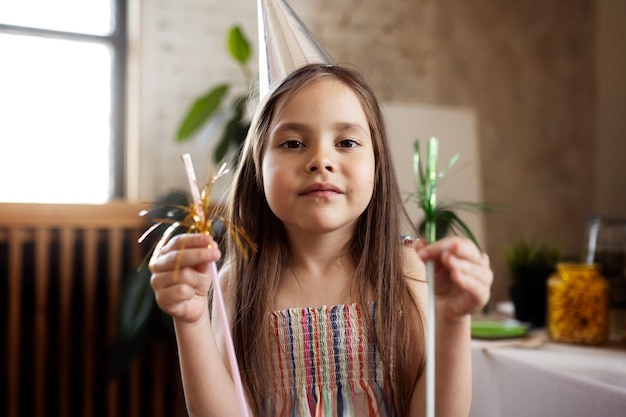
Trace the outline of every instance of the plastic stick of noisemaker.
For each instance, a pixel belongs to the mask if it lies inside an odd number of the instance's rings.
[[[203,208],[198,186],[192,161],[190,154],[186,153],[181,156],[184,164],[189,185],[191,194],[192,202],[194,203],[199,222],[203,223],[205,221]]]
[[[435,417],[435,292],[434,261],[428,261],[426,266],[428,289],[427,318],[427,330],[426,349],[427,353],[426,368],[426,417]],[[434,243],[436,239],[436,225],[434,217],[436,205],[436,189],[437,179],[436,164],[438,153],[438,140],[435,138],[431,138],[427,147],[426,186],[426,195],[425,197],[428,201],[427,205],[430,212],[426,222],[426,240],[428,244]]]
[[[240,409],[242,416],[249,417],[248,408],[244,392],[231,334],[230,329],[229,322],[221,289],[218,280],[218,272],[215,262],[210,262],[210,271],[212,276],[214,292],[214,297],[222,323],[224,334],[224,339],[229,360],[230,367]],[[191,195],[193,202],[196,206],[201,221],[205,221],[202,208],[202,204],[190,155],[185,153],[182,157],[185,167],[191,191]]]

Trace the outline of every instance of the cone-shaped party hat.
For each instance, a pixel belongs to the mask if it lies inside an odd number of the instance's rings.
[[[257,0],[259,41],[259,96],[261,101],[273,86],[277,84],[295,70],[309,63],[323,63],[331,65],[335,62],[328,53],[317,41],[313,35],[291,8],[284,0]]]

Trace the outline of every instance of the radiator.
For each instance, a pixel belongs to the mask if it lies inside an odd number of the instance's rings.
[[[174,341],[169,339],[151,341],[143,352],[118,378],[106,378],[107,355],[115,339],[115,324],[118,302],[124,279],[139,264],[148,248],[137,244],[137,239],[147,226],[145,219],[137,214],[145,206],[120,202],[98,205],[0,204],[0,335],[5,341],[3,351],[2,400],[5,404],[0,412],[10,417],[27,416],[185,416],[185,411]]]

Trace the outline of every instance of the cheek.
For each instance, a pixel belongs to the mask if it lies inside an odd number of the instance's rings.
[[[264,158],[261,167],[261,171],[262,181],[263,187],[267,195],[268,188],[271,188],[273,183],[275,182],[276,177],[275,173],[276,169],[276,165],[273,162],[272,158],[268,156]]]
[[[272,163],[271,158],[266,158],[262,165],[262,184],[266,199],[271,209],[274,210],[277,199],[280,195],[281,191],[285,189],[285,185],[284,181],[286,177],[285,175],[280,175],[280,171],[276,165]]]
[[[360,183],[359,189],[361,198],[365,199],[369,202],[373,193],[375,177],[375,165],[373,158],[367,159],[356,165],[356,168],[353,172],[354,179],[359,185]]]
[[[359,166],[360,175],[364,182],[368,183],[372,187],[373,187],[375,176],[375,160],[373,155],[369,158],[368,158],[361,164]]]

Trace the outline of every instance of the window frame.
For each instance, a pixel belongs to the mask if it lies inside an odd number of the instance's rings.
[[[42,37],[95,43],[107,46],[112,51],[111,72],[111,106],[110,110],[111,142],[110,166],[112,178],[110,178],[109,200],[125,198],[127,194],[125,179],[126,175],[126,154],[125,150],[126,136],[126,106],[127,76],[126,71],[128,58],[127,53],[128,34],[127,23],[127,0],[109,0],[111,4],[113,25],[111,34],[105,35],[97,35],[6,24],[0,22],[0,33]]]

